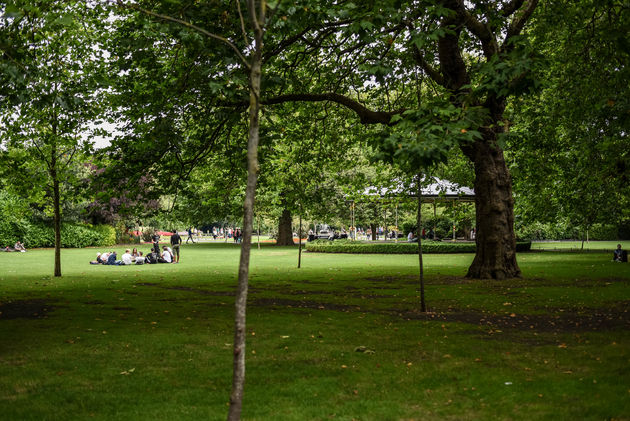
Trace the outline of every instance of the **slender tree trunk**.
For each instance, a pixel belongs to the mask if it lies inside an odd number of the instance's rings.
[[[283,209],[282,213],[279,219],[278,228],[278,232],[277,245],[283,246],[294,245],[293,239],[292,224],[292,217],[291,212],[287,209]]]
[[[55,139],[53,140],[51,150],[49,172],[53,185],[53,202],[54,224],[55,246],[54,269],[54,277],[62,277],[61,268],[61,220],[60,197],[60,189],[59,176],[57,170],[57,146],[56,142],[57,128],[57,116],[55,109],[52,125],[52,134]]]
[[[53,146],[51,156],[51,163],[50,174],[53,184],[53,197],[54,219],[55,250],[54,265],[54,277],[62,277],[61,266],[61,220],[60,197],[60,185],[57,172],[57,152],[56,147]]]
[[[302,235],[302,217],[300,213],[299,221],[298,240],[299,245],[298,262],[298,268],[301,268],[301,261],[302,247],[302,243],[301,239]]]
[[[418,245],[419,267],[419,281],[421,304],[421,311],[426,313],[426,308],[424,286],[423,259],[422,242],[422,232],[423,228],[422,221],[422,216],[421,212],[422,208],[422,199],[421,174],[418,174],[417,185],[418,208],[417,211],[417,231]]]
[[[260,92],[262,68],[263,30],[265,15],[266,1],[262,0],[260,7],[260,19],[257,15],[255,0],[247,0],[251,24],[254,26],[255,43],[251,61],[250,78],[249,136],[247,154],[248,173],[246,191],[243,209],[243,241],[240,258],[238,276],[238,288],[235,303],[235,324],[233,356],[233,379],[228,416],[228,421],[240,420],[242,409],[245,374],[246,318],[246,310],[248,287],[248,277],[253,227],[253,214],[257,177],[259,169],[258,160],[259,126]]]
[[[521,273],[516,260],[516,242],[514,230],[514,214],[511,177],[504,159],[503,152],[496,142],[496,134],[492,133],[484,133],[484,139],[475,142],[469,150],[465,151],[474,163],[476,176],[474,186],[475,190],[476,214],[476,243],[477,249],[475,257],[468,271],[467,277],[483,279],[502,279],[520,277]]]

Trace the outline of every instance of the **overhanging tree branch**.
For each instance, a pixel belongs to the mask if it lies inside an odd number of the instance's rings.
[[[501,9],[501,13],[504,17],[508,17],[511,15],[522,6],[524,0],[513,0],[509,2]]]
[[[137,10],[147,15],[160,19],[176,23],[200,33],[208,37],[219,41],[225,44],[233,50],[249,71],[251,66],[247,60],[236,46],[236,45],[226,38],[215,34],[184,20],[161,14],[148,10],[136,5],[125,4],[122,0],[117,0],[117,3],[122,7]]]
[[[488,58],[497,53],[499,49],[494,35],[488,26],[473,16],[466,8],[463,1],[458,1],[458,13],[461,17],[466,28],[480,40],[484,51],[484,55]]]
[[[344,106],[353,111],[359,116],[361,123],[366,124],[384,124],[389,125],[392,116],[402,113],[404,109],[393,111],[375,111],[371,110],[364,105],[352,99],[340,94],[334,93],[310,94],[306,92],[301,94],[288,94],[262,100],[260,104],[267,105],[273,105],[288,102],[322,102],[327,101],[336,103]]]
[[[538,0],[528,0],[525,2],[523,2],[525,5],[524,9],[519,13],[515,17],[509,26],[506,35],[503,46],[509,48],[508,43],[512,37],[519,35],[535,9],[538,3]]]

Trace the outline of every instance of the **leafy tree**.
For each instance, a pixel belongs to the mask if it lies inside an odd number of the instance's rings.
[[[271,105],[289,101],[333,102],[352,110],[364,124],[382,124],[392,128],[391,136],[386,136],[385,147],[412,147],[423,136],[435,130],[449,136],[429,136],[424,143],[437,158],[453,147],[459,147],[475,167],[475,189],[477,197],[477,253],[467,276],[478,278],[507,278],[521,275],[516,261],[511,179],[503,154],[502,141],[505,125],[503,116],[509,96],[526,93],[533,84],[528,72],[532,66],[531,48],[522,33],[537,5],[537,0],[522,0],[470,4],[460,0],[418,2],[392,0],[381,2],[369,2],[360,8],[350,2],[339,2],[305,8],[305,22],[315,20],[318,24],[293,27],[292,35],[285,38],[292,46],[283,50],[267,69],[281,69],[286,78],[274,78],[280,82],[265,91],[263,104]],[[417,84],[427,82],[430,96],[416,88]],[[460,130],[454,133],[442,126],[447,121]],[[421,99],[409,109],[409,98],[419,95]]]
[[[571,3],[559,0],[544,5],[531,33],[535,46],[546,58],[548,65],[538,77],[545,81],[540,94],[516,102],[510,113],[514,126],[508,140],[513,151],[509,156],[515,179],[518,206],[523,222],[546,221],[555,222],[567,218],[584,233],[597,222],[608,223],[628,218],[628,211],[630,154],[625,146],[628,141],[630,81],[630,57],[626,32],[630,11],[623,1],[605,1],[591,0],[581,1],[578,8]]]
[[[293,245],[292,215],[297,214],[305,217],[316,216],[330,218],[339,214],[340,207],[345,208],[345,198],[339,186],[339,175],[347,168],[355,165],[353,149],[358,137],[357,127],[342,116],[327,114],[311,104],[288,104],[282,107],[275,107],[270,113],[261,148],[261,200],[273,214],[272,208],[280,209],[278,232],[278,245]]]
[[[88,130],[87,124],[96,117],[99,104],[97,98],[99,74],[98,61],[102,52],[93,47],[99,21],[96,17],[99,7],[82,1],[44,1],[36,3],[18,0],[6,3],[0,21],[0,32],[8,35],[3,43],[2,79],[8,83],[0,94],[3,100],[0,109],[0,137],[3,142],[4,169],[11,173],[13,187],[34,201],[44,198],[51,204],[55,230],[55,257],[54,276],[61,276],[60,250],[61,246],[61,219],[62,185],[72,185],[78,182],[72,169],[74,158],[89,150],[89,144],[80,135]]]

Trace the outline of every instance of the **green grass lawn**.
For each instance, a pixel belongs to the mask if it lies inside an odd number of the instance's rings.
[[[253,420],[630,420],[630,265],[611,262],[609,253],[526,253],[518,256],[524,279],[505,281],[473,281],[462,278],[473,255],[425,255],[429,314],[419,313],[417,285],[417,255],[349,255],[303,254],[302,269],[297,269],[297,248],[264,247],[252,253],[248,319],[247,370],[243,419]],[[232,243],[183,245],[181,263],[124,267],[90,266],[96,249],[62,250],[62,279],[52,278],[53,250],[32,250],[26,253],[0,253],[0,420],[190,420],[226,418],[231,382],[234,295],[239,248]]]
[[[616,249],[618,244],[621,244],[623,249],[630,249],[630,241],[594,241],[584,242],[583,247],[581,241],[547,241],[543,242],[532,242],[532,250],[569,250],[602,251],[606,250],[611,252]]]

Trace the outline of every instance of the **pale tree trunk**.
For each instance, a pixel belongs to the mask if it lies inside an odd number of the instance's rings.
[[[502,150],[496,142],[495,134],[486,132],[483,140],[476,141],[467,151],[474,164],[476,177],[474,185],[476,206],[476,242],[477,248],[476,255],[468,271],[467,277],[485,279],[502,279],[520,277],[521,273],[516,260],[516,243],[514,229],[514,204],[511,179]]]
[[[235,303],[235,326],[233,352],[233,378],[228,417],[228,421],[240,420],[242,409],[244,385],[245,380],[246,310],[248,287],[248,277],[253,225],[253,214],[257,177],[259,169],[258,162],[259,124],[260,92],[262,64],[263,34],[263,28],[266,4],[264,0],[260,1],[260,18],[257,14],[255,0],[248,0],[248,5],[250,20],[254,30],[255,43],[250,66],[249,136],[247,154],[248,173],[245,199],[243,209],[244,213],[243,222],[243,241],[240,258],[238,276],[238,288]]]
[[[57,146],[56,140],[57,132],[57,114],[55,109],[53,112],[52,130],[53,140],[50,155],[49,172],[53,185],[53,202],[54,224],[55,245],[54,268],[54,277],[62,277],[61,268],[61,217],[60,194],[60,187],[58,171]]]
[[[422,216],[421,212],[422,208],[422,191],[421,182],[422,178],[420,173],[417,176],[417,198],[418,202],[417,215],[417,231],[418,245],[419,267],[419,281],[421,304],[421,311],[426,312],[425,294],[424,287],[423,255],[422,246],[422,232],[423,228],[422,221]]]
[[[50,174],[53,184],[53,197],[54,219],[55,250],[54,263],[54,277],[62,277],[61,266],[61,217],[60,194],[60,185],[57,172],[57,151],[55,146],[53,145],[51,156],[51,161]]]
[[[299,222],[298,239],[299,248],[298,259],[298,268],[301,268],[302,245],[301,236],[302,238],[302,217],[300,212]]]
[[[276,244],[282,246],[294,245],[293,239],[292,224],[292,217],[291,212],[287,209],[283,209],[282,213],[279,219],[278,226],[278,231],[277,240]]]

